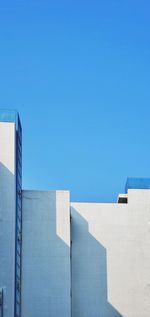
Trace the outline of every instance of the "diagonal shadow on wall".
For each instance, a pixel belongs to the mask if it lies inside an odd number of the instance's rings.
[[[16,183],[14,174],[6,167],[0,161],[0,288],[3,294],[1,299],[0,310],[0,316],[10,317],[14,316],[15,294],[15,249],[16,227],[16,214],[15,195]]]
[[[70,248],[57,234],[57,221],[61,220],[57,217],[57,202],[56,191],[29,191],[22,191],[22,214],[23,218],[22,229],[22,270],[21,299],[22,312],[21,317],[48,317],[52,316],[59,317],[70,317]],[[16,193],[16,187],[15,176],[0,161],[0,287],[3,291],[3,302],[0,309],[0,315],[3,307],[3,316],[8,317],[13,317],[15,301],[14,297],[15,287],[14,281],[15,271],[15,243],[16,221],[16,209],[15,205]],[[16,270],[18,266],[16,262]],[[69,219],[68,226],[69,228]]]
[[[23,222],[23,241],[22,264],[22,317],[70,317],[70,248],[57,234],[57,222],[61,220],[57,214],[57,204],[58,200],[56,191],[34,191],[26,190],[22,192]],[[63,202],[61,202],[62,206],[63,208]],[[65,217],[65,223],[67,220]]]
[[[70,247],[56,234],[56,192],[23,191],[23,227],[22,278],[22,317],[42,317],[48,317],[53,316],[60,317],[70,317]],[[72,317],[124,317],[108,302],[107,295],[107,268],[106,249],[88,232],[88,223],[75,209],[71,208],[72,218],[71,228],[72,230],[72,246],[71,250],[72,274]],[[4,314],[9,317],[12,316],[11,310],[13,298],[12,289],[12,261],[14,257],[12,248],[10,256],[8,251],[12,244],[11,242],[12,232],[15,228],[13,221],[12,208],[9,208],[9,200],[14,184],[14,178],[12,174],[6,167],[1,164],[0,169],[1,182],[0,191],[2,201],[3,201],[1,213],[0,266],[0,287],[4,288]],[[5,239],[8,238],[8,243]],[[6,226],[8,231],[6,232]]]
[[[88,226],[88,222],[80,215],[74,207],[71,207],[71,224],[72,248],[71,252],[72,256],[72,317],[124,317],[117,310],[116,308],[111,305],[108,301],[107,274],[107,259],[106,250],[89,232]]]

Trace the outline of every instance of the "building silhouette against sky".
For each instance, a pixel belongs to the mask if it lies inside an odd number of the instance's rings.
[[[21,126],[18,113],[13,111],[0,110],[0,117],[0,317],[111,317],[150,317],[150,311],[150,226],[150,179],[128,179],[125,190],[125,194],[119,194],[117,203],[88,203],[70,202],[70,191],[52,191],[22,190],[22,147]]]

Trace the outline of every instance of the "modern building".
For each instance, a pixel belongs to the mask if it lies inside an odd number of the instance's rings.
[[[0,285],[1,289],[0,302],[1,307],[0,312],[2,316],[21,316],[21,268],[22,224],[22,210],[21,206],[22,198],[21,200],[22,193],[21,189],[22,169],[22,135],[21,126],[18,114],[13,111],[6,111],[1,110],[0,113]]]
[[[69,191],[45,191],[21,190],[21,126],[18,114],[13,111],[0,111],[0,317],[150,317],[150,311],[150,179],[127,179],[125,194],[119,195],[117,203],[87,203],[71,202]]]

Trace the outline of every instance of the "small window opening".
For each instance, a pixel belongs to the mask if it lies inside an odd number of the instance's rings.
[[[120,194],[118,198],[118,203],[125,204],[127,204],[128,203],[128,199],[127,194]]]

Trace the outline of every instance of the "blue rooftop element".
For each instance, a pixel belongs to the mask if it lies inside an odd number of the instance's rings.
[[[18,131],[18,126],[19,124],[21,128],[21,125],[18,112],[16,110],[12,110],[0,109],[0,122],[12,122],[16,123],[16,128]]]
[[[10,110],[0,109],[0,121],[3,122],[16,122],[18,114],[17,111],[13,110]]]
[[[128,189],[150,189],[150,178],[128,178],[126,183],[125,190],[126,194],[128,191]]]

